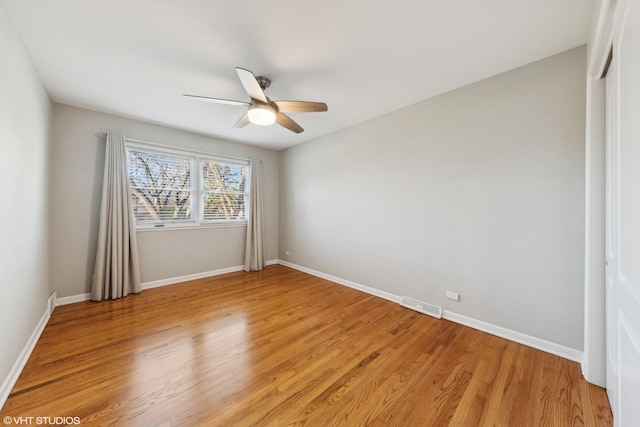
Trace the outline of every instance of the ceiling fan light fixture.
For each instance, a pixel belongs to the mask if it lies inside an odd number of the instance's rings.
[[[276,112],[274,108],[267,104],[255,104],[249,108],[247,114],[249,119],[252,123],[257,125],[266,126],[274,124],[276,119]]]

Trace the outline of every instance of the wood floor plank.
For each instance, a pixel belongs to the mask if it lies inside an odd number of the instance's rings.
[[[258,273],[237,272],[149,290],[114,301],[80,303],[57,307],[0,414],[17,417],[46,416],[81,417],[81,425],[150,426],[410,426],[559,425],[612,426],[611,414],[604,390],[585,382],[576,363],[450,322],[422,315],[385,300],[281,266],[271,266]]]

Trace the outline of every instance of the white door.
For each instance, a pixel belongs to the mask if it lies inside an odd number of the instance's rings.
[[[614,282],[612,276],[615,254],[613,249],[616,245],[613,241],[617,236],[612,236],[612,221],[615,216],[612,189],[617,184],[612,181],[615,176],[613,172],[613,165],[618,145],[617,133],[618,127],[614,126],[617,116],[615,109],[617,98],[614,94],[617,90],[617,52],[608,71],[606,85],[606,123],[607,133],[606,156],[606,257],[606,339],[607,352],[606,365],[606,386],[609,399],[615,418],[617,414],[617,378],[616,373],[617,347],[615,330],[616,322],[613,317],[616,313],[613,302],[614,290]]]
[[[613,46],[613,59],[607,75],[607,152],[606,245],[607,257],[606,278],[607,317],[607,390],[613,411],[615,425],[626,427],[640,426],[640,0],[622,0],[616,13],[618,28],[614,35]]]

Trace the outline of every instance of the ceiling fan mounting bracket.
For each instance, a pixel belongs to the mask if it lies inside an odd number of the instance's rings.
[[[257,76],[255,77],[262,90],[266,90],[270,85],[271,84],[271,80],[269,78],[262,76]]]

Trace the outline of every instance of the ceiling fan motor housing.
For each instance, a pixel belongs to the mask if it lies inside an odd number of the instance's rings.
[[[258,83],[263,90],[265,90],[270,86],[271,82],[272,81],[268,78],[263,76],[257,76],[256,79]]]

